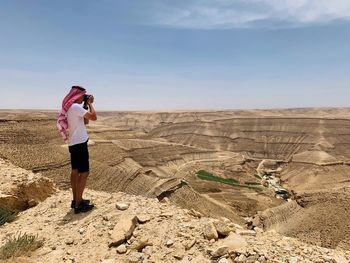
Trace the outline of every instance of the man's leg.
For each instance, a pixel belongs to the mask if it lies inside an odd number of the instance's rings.
[[[89,172],[83,172],[85,173],[80,173],[79,177],[78,175],[78,180],[77,185],[75,199],[77,205],[79,205],[82,199],[83,193],[86,185],[87,179],[89,175]]]
[[[73,169],[75,170],[72,170],[71,175],[71,184],[73,196],[73,200],[76,200],[77,192],[78,182],[79,178],[79,174],[77,169]]]

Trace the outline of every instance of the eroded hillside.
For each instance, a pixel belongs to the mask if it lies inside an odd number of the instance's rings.
[[[85,196],[97,205],[91,212],[83,214],[74,214],[70,207],[71,195],[70,191],[62,190],[57,191],[51,181],[41,176],[17,167],[6,161],[0,159],[0,171],[1,185],[9,186],[0,190],[0,205],[5,199],[5,195],[24,201],[33,200],[30,207],[22,207],[19,202],[16,209],[21,210],[14,221],[0,226],[0,262],[13,263],[51,263],[61,262],[92,263],[96,262],[109,263],[157,263],[170,262],[195,263],[272,262],[329,262],[342,263],[350,261],[350,252],[339,248],[334,250],[304,243],[296,239],[283,236],[273,231],[264,231],[258,227],[248,230],[225,217],[213,218],[207,217],[192,209],[183,209],[173,204],[166,197],[161,201],[155,198],[132,195],[121,192],[110,193],[87,190]],[[10,249],[8,239],[25,235],[34,237],[40,244],[35,250],[26,252],[20,243]],[[16,252],[17,258],[10,257]]]
[[[349,249],[347,232],[338,229],[347,229],[347,224],[335,225],[346,221],[350,213],[342,199],[334,199],[334,192],[341,188],[345,196],[349,195],[350,177],[350,151],[348,146],[350,142],[350,109],[298,109],[276,110],[172,112],[104,112],[99,114],[99,120],[88,126],[90,137],[91,176],[87,186],[92,189],[113,192],[122,191],[128,193],[161,199],[165,197],[184,208],[193,208],[205,215],[217,217],[223,216],[240,223],[244,222],[243,217],[253,217],[260,213],[283,205],[286,201],[277,198],[276,193],[289,192],[290,198],[296,200],[298,207],[297,212],[287,213],[282,209],[277,211],[275,223],[262,225],[266,228],[272,227],[284,234],[300,238],[306,241],[334,248],[338,246]],[[2,111],[0,115],[0,156],[9,160],[19,166],[42,174],[54,180],[61,189],[69,188],[69,156],[55,127],[56,112],[46,112]],[[270,160],[274,164],[261,174],[256,170],[263,160]]]

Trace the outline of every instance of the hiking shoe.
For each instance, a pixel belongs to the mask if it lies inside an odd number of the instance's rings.
[[[74,209],[76,204],[74,199],[73,201],[72,199],[71,204],[71,208]],[[86,204],[89,204],[90,202],[90,200],[86,199],[82,199],[82,202]]]
[[[80,213],[84,213],[90,211],[94,208],[94,205],[92,204],[88,204],[81,202],[79,206],[74,208],[74,213],[76,214]]]

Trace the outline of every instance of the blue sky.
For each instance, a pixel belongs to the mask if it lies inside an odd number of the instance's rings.
[[[72,85],[82,85],[95,96],[97,109],[110,110],[213,109],[265,108],[341,106],[349,106],[350,90],[350,1],[346,0],[190,0],[89,1],[34,1],[0,0],[0,108],[25,108],[58,109],[62,99]]]

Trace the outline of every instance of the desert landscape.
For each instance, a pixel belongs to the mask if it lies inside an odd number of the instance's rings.
[[[200,225],[200,220],[223,220],[235,230],[252,231],[245,242],[268,246],[269,239],[278,243],[282,240],[294,240],[305,246],[305,253],[293,254],[296,249],[271,255],[271,247],[252,260],[252,253],[246,255],[246,262],[348,262],[350,246],[350,206],[349,202],[350,190],[350,108],[306,108],[302,109],[199,111],[127,112],[98,112],[98,121],[88,124],[91,173],[88,183],[89,193],[97,204],[97,208],[84,219],[69,214],[70,162],[67,148],[63,143],[55,125],[57,112],[32,110],[0,110],[0,157],[5,168],[1,169],[2,175],[0,205],[7,210],[20,212],[16,221],[1,226],[1,240],[16,231],[36,228],[39,236],[47,230],[44,222],[35,227],[37,215],[49,221],[50,206],[58,207],[62,216],[53,215],[52,219],[60,221],[66,218],[65,224],[73,220],[76,226],[81,223],[88,227],[87,218],[112,214],[111,199],[136,207],[128,210],[142,214],[159,208],[155,202],[165,206],[169,211],[182,210],[169,216],[153,215],[154,219],[161,216],[169,225],[168,216],[178,226],[197,217],[194,229]],[[236,261],[245,252],[215,254],[212,248],[207,251],[204,247],[218,244],[217,237],[196,244],[202,245],[193,252],[200,262],[225,262]],[[123,254],[118,254],[115,262],[187,262],[186,251],[180,256],[167,256],[162,257],[140,257],[133,261]],[[31,255],[33,262],[48,262],[53,244],[53,240],[46,251]],[[53,262],[69,262],[88,262],[82,257],[63,256],[56,251],[57,257]],[[23,190],[17,189],[28,173],[41,178]],[[312,251],[327,250],[327,257],[320,252],[317,256],[307,253],[308,249]],[[9,166],[22,171],[11,175]],[[147,209],[139,206],[139,202],[147,204],[152,203]],[[96,262],[106,256],[108,252],[95,258]],[[154,237],[163,235],[160,230]],[[103,222],[110,223],[111,218]],[[165,249],[173,247],[168,244]],[[104,237],[101,242],[107,242]]]

